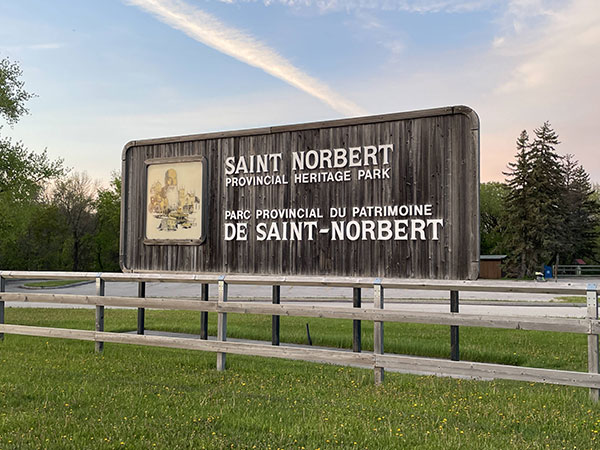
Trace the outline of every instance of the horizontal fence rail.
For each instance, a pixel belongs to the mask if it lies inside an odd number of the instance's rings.
[[[105,306],[198,311],[225,313],[233,313],[343,319],[446,325],[457,325],[478,327],[580,333],[585,334],[589,333],[600,334],[600,321],[590,319],[540,317],[524,316],[492,317],[487,315],[406,311],[378,310],[367,308],[356,308],[336,307],[258,304],[230,301],[222,304],[212,299],[201,303],[197,300],[188,300],[156,297],[146,298],[103,296],[89,296],[62,294],[38,294],[0,293],[0,301],[13,302],[22,302],[49,303],[71,305]]]
[[[591,399],[598,401],[600,390],[598,295],[596,286],[579,283],[555,283],[378,279],[334,277],[298,277],[195,274],[167,274],[145,273],[128,274],[100,273],[0,271],[0,339],[7,334],[75,339],[95,342],[96,351],[102,351],[104,343],[121,343],[217,352],[217,370],[225,370],[227,353],[330,363],[374,368],[376,384],[383,382],[384,369],[407,373],[481,379],[504,379],[557,384],[590,388]],[[458,360],[458,326],[578,333],[588,335],[588,373],[462,361]],[[587,302],[586,318],[566,318],[523,316],[495,316],[458,313],[458,300],[460,291],[570,295],[585,295]],[[374,352],[363,352],[360,348],[360,335],[354,335],[353,349],[331,349],[287,345],[279,342],[279,320],[280,316],[293,316],[353,320],[355,331],[362,320],[374,322]],[[397,322],[446,325],[451,326],[452,354],[451,360],[384,353],[384,322]],[[96,306],[95,331],[4,324],[4,306],[6,302],[28,302]],[[202,314],[202,339],[144,335],[143,312],[146,308],[197,311]],[[384,309],[385,289],[449,291],[453,312],[441,313],[394,310]],[[353,288],[353,307],[281,304],[280,286],[320,286]],[[71,279],[96,281],[96,295],[86,295],[4,292],[6,279]],[[227,342],[227,315],[231,313],[269,315],[273,317],[273,343]],[[139,308],[137,334],[104,332],[104,306]],[[202,285],[201,298],[188,299],[144,296],[146,282],[197,283]],[[231,302],[227,294],[229,284],[273,286],[273,303]],[[106,282],[138,282],[138,297],[104,296]],[[206,333],[206,315],[209,311],[218,314],[217,340],[208,340]],[[373,303],[361,298],[361,288],[373,288]],[[218,300],[208,300],[208,288],[210,284],[218,286]]]
[[[558,276],[563,277],[587,277],[600,276],[600,265],[557,265],[556,268],[556,272]]]

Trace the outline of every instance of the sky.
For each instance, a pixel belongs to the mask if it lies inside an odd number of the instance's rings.
[[[595,182],[600,182],[600,146],[597,139],[600,114],[600,0],[140,0],[23,0],[0,2],[0,59],[7,57],[21,66],[25,88],[37,96],[28,102],[30,113],[11,128],[5,123],[0,133],[21,141],[32,151],[46,150],[51,158],[63,158],[66,166],[107,184],[113,171],[120,171],[122,147],[131,140],[288,124],[467,104],[478,113],[481,125],[481,181],[504,181],[508,163],[514,160],[516,139],[524,128],[533,136],[533,130],[548,120],[560,137],[559,154],[573,154]]]

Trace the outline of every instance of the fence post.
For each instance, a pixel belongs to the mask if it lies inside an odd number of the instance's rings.
[[[597,334],[588,334],[588,373],[600,373],[599,356],[599,338]],[[597,286],[594,284],[587,284],[587,318],[593,320],[598,320],[598,301]],[[595,402],[598,402],[600,398],[600,389],[590,388],[590,399]]]
[[[384,353],[384,323],[381,321],[374,321],[374,356],[381,355]],[[374,309],[384,309],[384,290],[381,284],[381,279],[377,278],[374,283]],[[384,367],[378,367],[375,361],[374,368],[374,379],[376,385],[383,383],[384,377]]]
[[[200,316],[200,338],[204,340],[208,339],[208,311],[201,311]],[[201,301],[209,301],[209,284],[203,283],[201,286]]]
[[[5,322],[5,303],[2,299],[2,301],[0,301],[0,324],[4,324]],[[5,292],[6,286],[6,280],[4,277],[0,276],[0,292]],[[4,333],[0,333],[0,341],[4,341]]]
[[[95,324],[95,329],[98,333],[104,331],[104,305],[96,305]],[[96,279],[96,296],[105,296],[105,281],[98,277]],[[103,350],[104,343],[100,341],[95,341],[95,349],[96,353],[101,353]]]
[[[361,320],[353,320],[353,352],[361,352]],[[361,308],[361,288],[353,288],[353,307],[357,308]]]
[[[145,308],[137,308],[137,335],[144,335],[145,325]],[[138,298],[146,298],[146,282],[138,282]]]
[[[226,341],[227,323],[227,313],[218,312],[218,320],[217,337],[218,341]],[[220,276],[218,283],[218,305],[227,301],[228,284],[224,280],[226,276]],[[217,371],[224,371],[226,364],[226,353],[222,352],[217,352]]]
[[[276,346],[280,345],[280,315],[272,315],[272,345]],[[280,286],[272,286],[272,304],[280,304]]]
[[[459,326],[452,325],[450,328],[451,346],[451,361],[459,361]],[[450,313],[459,313],[459,291],[450,291]]]

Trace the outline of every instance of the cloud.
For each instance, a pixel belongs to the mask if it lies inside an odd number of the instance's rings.
[[[600,5],[597,0],[572,0],[568,2],[537,2],[537,8],[521,1],[521,10],[514,7],[509,14],[507,4],[496,13],[498,30],[491,30],[488,43],[466,51],[448,53],[432,51],[417,58],[409,54],[396,64],[387,64],[386,71],[370,75],[359,83],[371,86],[358,94],[357,100],[375,113],[463,104],[473,107],[481,118],[481,173],[483,181],[504,179],[502,172],[515,155],[515,140],[522,129],[532,130],[548,119],[559,135],[562,143],[556,148],[560,154],[573,153],[595,181],[600,181],[600,163],[597,130],[598,106],[600,102],[600,91],[597,87],[600,74],[600,21]],[[520,19],[524,26],[518,30],[512,27],[512,13],[522,12]],[[406,67],[411,67],[410,72],[402,69]]]
[[[129,3],[135,5],[152,14],[160,20],[170,26],[183,32],[193,39],[247,64],[261,69],[271,75],[319,99],[341,114],[348,115],[360,115],[365,113],[360,107],[335,92],[319,80],[303,72],[266,45],[244,32],[230,27],[226,25],[213,16],[179,0],[129,0]]]
[[[65,47],[65,44],[61,43],[53,42],[48,43],[43,43],[26,45],[8,46],[0,46],[0,50],[2,50],[8,53],[20,53],[24,51],[36,51],[55,50],[60,49]]]
[[[280,4],[298,9],[303,8],[316,8],[322,13],[338,11],[369,10],[402,11],[416,13],[434,13],[445,12],[452,13],[476,11],[488,8],[500,2],[497,0],[262,0],[265,5]],[[235,3],[244,3],[257,2],[261,0],[220,0],[221,2],[230,4]]]
[[[579,83],[586,73],[600,73],[600,61],[595,56],[600,48],[600,8],[596,0],[576,0],[566,7],[556,11],[544,10],[547,20],[537,27],[503,39],[501,45],[497,46],[500,57],[514,58],[515,64],[508,80],[498,87],[498,93],[516,92],[526,90],[547,88],[551,89],[574,81]]]
[[[520,16],[527,25],[506,36],[488,57],[503,66],[503,77],[497,80],[489,99],[499,117],[496,122],[503,122],[505,127],[512,126],[513,141],[520,129],[537,127],[546,120],[550,121],[560,136],[561,144],[557,150],[561,153],[574,153],[595,181],[600,180],[600,166],[595,123],[597,119],[600,96],[597,86],[600,75],[600,25],[600,5],[597,0],[573,0],[569,2],[539,1],[533,7],[524,0],[520,0],[522,8],[514,13],[526,11],[531,15],[524,14]],[[520,126],[514,123],[520,120]]]
[[[63,45],[65,44],[57,43],[43,43],[41,44],[37,44],[28,46],[27,48],[34,50],[50,50],[59,49],[65,46]]]

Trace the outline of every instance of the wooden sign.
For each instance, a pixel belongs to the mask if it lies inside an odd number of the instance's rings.
[[[121,245],[121,264],[124,271],[157,271],[300,275],[322,275],[449,279],[476,279],[479,271],[479,120],[470,108],[459,106],[431,110],[247,130],[136,141],[127,144],[123,153],[123,187]]]

